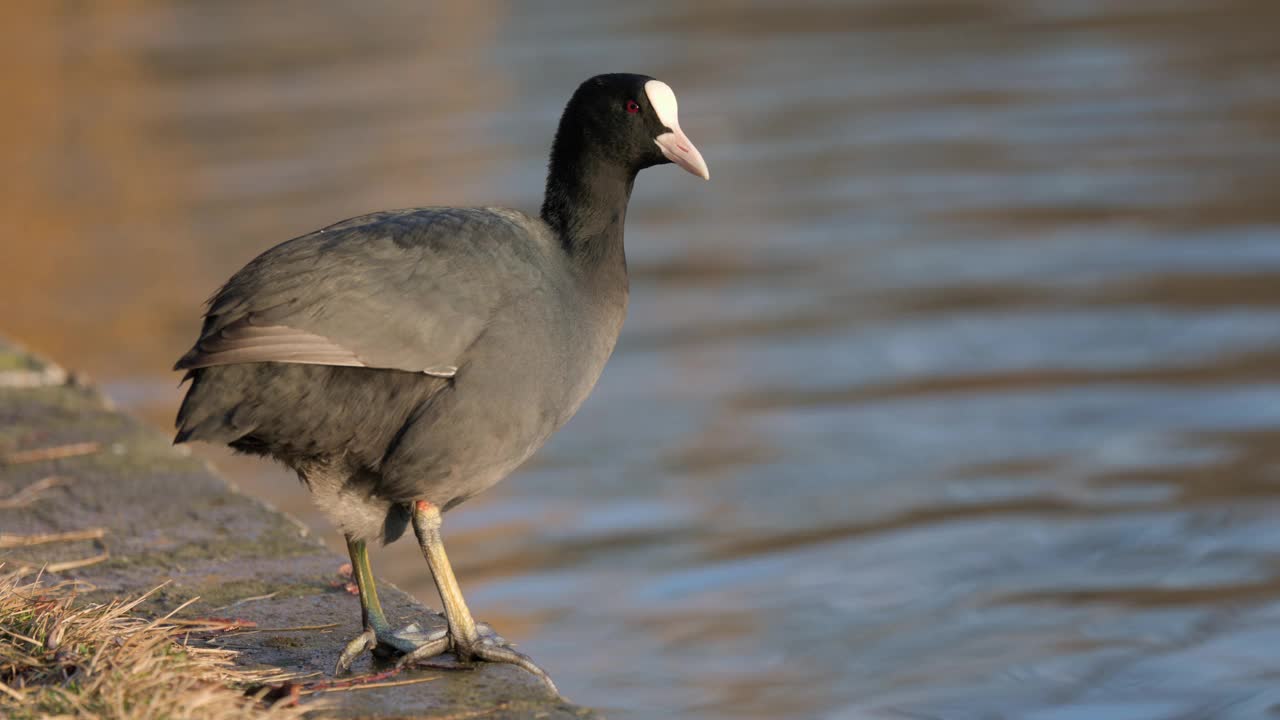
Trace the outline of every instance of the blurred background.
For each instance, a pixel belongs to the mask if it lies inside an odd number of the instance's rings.
[[[573,700],[625,717],[1257,718],[1280,705],[1280,66],[1280,3],[1259,1],[859,0],[848,2],[444,3],[380,0],[357,3],[106,0],[6,4],[0,55],[6,110],[0,114],[0,331],[95,378],[118,403],[166,431],[181,393],[170,364],[195,340],[202,301],[232,272],[270,245],[363,211],[431,204],[501,204],[537,211],[552,128],[575,85],[599,71],[638,71],[667,80],[680,96],[682,125],[706,156],[714,179],[704,184],[668,166],[641,174],[628,218],[633,308],[617,352],[584,410],[521,473],[449,515],[445,535],[473,610],[537,658]],[[299,516],[341,547],[292,475],[270,463],[200,448],[247,491]],[[374,553],[375,570],[437,605],[419,551],[408,541]]]

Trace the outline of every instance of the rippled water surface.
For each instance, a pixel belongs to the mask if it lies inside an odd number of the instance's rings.
[[[842,3],[356,3],[32,2],[5,8],[7,112],[1,113],[1,330],[94,375],[120,403],[166,428],[180,394],[169,366],[194,338],[200,302],[229,274],[268,245],[365,210],[428,204],[505,204],[536,209],[550,134],[566,96],[586,75],[621,69],[663,77],[680,93],[682,123],[708,159],[714,180],[704,184],[667,167],[641,174],[628,221],[633,308],[618,351],[586,407],[525,470],[448,517],[446,537],[474,610],[540,660],[571,698],[621,717],[1032,718],[1039,720],[1261,717],[1280,706],[1280,69],[1280,4],[1264,2],[1154,2],[871,0]],[[251,492],[324,527],[294,479],[267,463],[206,451]],[[405,542],[374,555],[376,569],[433,603],[431,584],[415,547]]]

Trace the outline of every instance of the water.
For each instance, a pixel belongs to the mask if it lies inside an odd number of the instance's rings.
[[[569,91],[590,73],[627,69],[665,78],[681,96],[682,124],[709,160],[710,184],[663,167],[640,176],[627,227],[634,303],[620,346],[592,399],[526,470],[449,516],[445,534],[472,607],[547,666],[569,697],[620,717],[1031,718],[1038,720],[1262,717],[1280,705],[1280,529],[1280,82],[1279,7],[1275,3],[871,0],[845,3],[474,3],[450,7],[391,0],[324,9],[312,3],[121,2],[65,9],[46,3],[6,8],[8,112],[1,114],[4,331],[93,374],[120,403],[166,428],[180,394],[168,366],[193,340],[199,304],[227,275],[268,245],[364,210],[429,204],[498,203],[536,209],[550,131]],[[323,526],[292,477],[264,463],[205,451],[252,493]],[[405,542],[374,555],[376,569],[434,602],[417,549]]]

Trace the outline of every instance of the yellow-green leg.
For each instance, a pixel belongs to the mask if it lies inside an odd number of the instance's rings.
[[[353,572],[360,594],[363,626],[379,632],[389,632],[390,627],[380,603],[368,556],[367,546],[365,540],[355,540],[348,536],[347,541],[348,549],[352,564]]]
[[[432,643],[425,643],[404,657],[401,663],[411,663],[438,655],[451,649],[461,663],[476,660],[517,665],[535,675],[545,682],[553,692],[559,693],[548,675],[527,656],[509,647],[506,642],[485,625],[476,623],[468,609],[444,549],[440,531],[441,519],[439,508],[425,500],[414,503],[412,518],[414,530],[425,558],[431,570],[442,601],[448,627],[447,643],[442,646]]]
[[[345,646],[335,668],[335,675],[347,672],[354,660],[364,653],[373,650],[381,645],[403,653],[410,653],[423,648],[448,648],[448,641],[445,633],[441,632],[425,635],[414,628],[408,628],[400,633],[393,631],[380,603],[365,541],[348,536],[346,540],[354,577],[359,591],[362,615],[363,632]]]

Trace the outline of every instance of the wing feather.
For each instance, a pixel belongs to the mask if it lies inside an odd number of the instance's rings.
[[[545,246],[537,222],[511,211],[483,209],[426,209],[384,212],[349,220],[271,248],[239,271],[211,299],[200,338],[174,369],[192,369],[248,362],[278,362],[395,369],[452,378],[466,352],[507,297],[538,281],[527,256]]]

